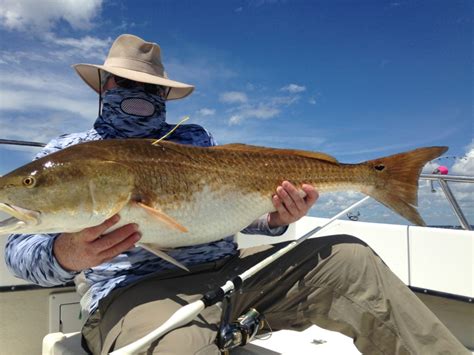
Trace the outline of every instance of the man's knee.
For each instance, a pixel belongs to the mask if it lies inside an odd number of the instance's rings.
[[[315,271],[318,275],[321,271],[324,276],[318,279],[325,282],[327,286],[334,286],[338,287],[349,284],[356,281],[360,281],[367,273],[372,274],[372,270],[376,265],[380,263],[380,259],[370,247],[365,242],[358,238],[351,235],[342,234],[324,237],[323,246],[319,245],[318,257],[319,261]],[[313,243],[321,243],[315,238]]]
[[[358,259],[364,259],[368,257],[371,257],[375,254],[371,248],[362,240],[354,236],[346,234],[341,234],[337,235],[331,235],[326,237],[316,238],[308,240],[308,249],[318,251],[319,258],[323,260],[329,257],[340,258],[344,261],[350,263],[355,262],[357,263]]]
[[[373,260],[379,256],[371,249],[369,245],[362,240],[352,235],[343,234],[334,236],[335,240],[332,246],[332,255],[348,266],[347,267],[352,270],[359,271],[366,267],[370,267]]]

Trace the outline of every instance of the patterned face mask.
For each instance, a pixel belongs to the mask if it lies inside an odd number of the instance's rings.
[[[133,137],[148,138],[156,137],[156,135],[165,124],[166,114],[166,110],[165,101],[162,96],[149,93],[141,86],[130,88],[125,88],[117,87],[106,91],[103,95],[101,112],[94,125],[95,130],[104,138],[129,138]]]

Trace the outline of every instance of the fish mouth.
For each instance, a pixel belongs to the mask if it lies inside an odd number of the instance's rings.
[[[40,214],[38,211],[30,210],[16,206],[4,203],[0,203],[0,211],[12,216],[4,220],[0,221],[0,234],[9,233],[13,232],[17,230],[22,229],[26,226],[33,226],[39,224],[39,218]]]

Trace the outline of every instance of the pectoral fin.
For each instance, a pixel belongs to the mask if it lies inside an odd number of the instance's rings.
[[[190,270],[185,266],[158,248],[153,244],[149,243],[137,243],[137,245],[152,253],[165,260],[184,270],[189,272]]]
[[[156,218],[161,222],[168,226],[169,228],[178,230],[182,232],[188,232],[188,229],[180,224],[175,220],[171,217],[164,213],[140,202],[137,202],[137,205],[145,210],[147,213]]]

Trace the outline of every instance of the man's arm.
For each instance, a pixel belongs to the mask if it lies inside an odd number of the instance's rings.
[[[20,235],[10,235],[5,250],[5,260],[8,267],[13,274],[18,277],[39,285],[47,287],[63,284],[71,281],[82,270],[96,266],[115,257],[134,246],[140,237],[137,224],[128,224],[106,234],[103,233],[119,221],[120,216],[116,215],[97,226],[85,229],[77,233]]]
[[[31,282],[38,285],[47,287],[54,286],[66,283],[72,280],[77,273],[68,271],[62,268],[54,256],[53,251],[54,242],[58,235],[48,234],[14,234],[9,236],[5,249],[5,261],[8,268],[15,276]]]

